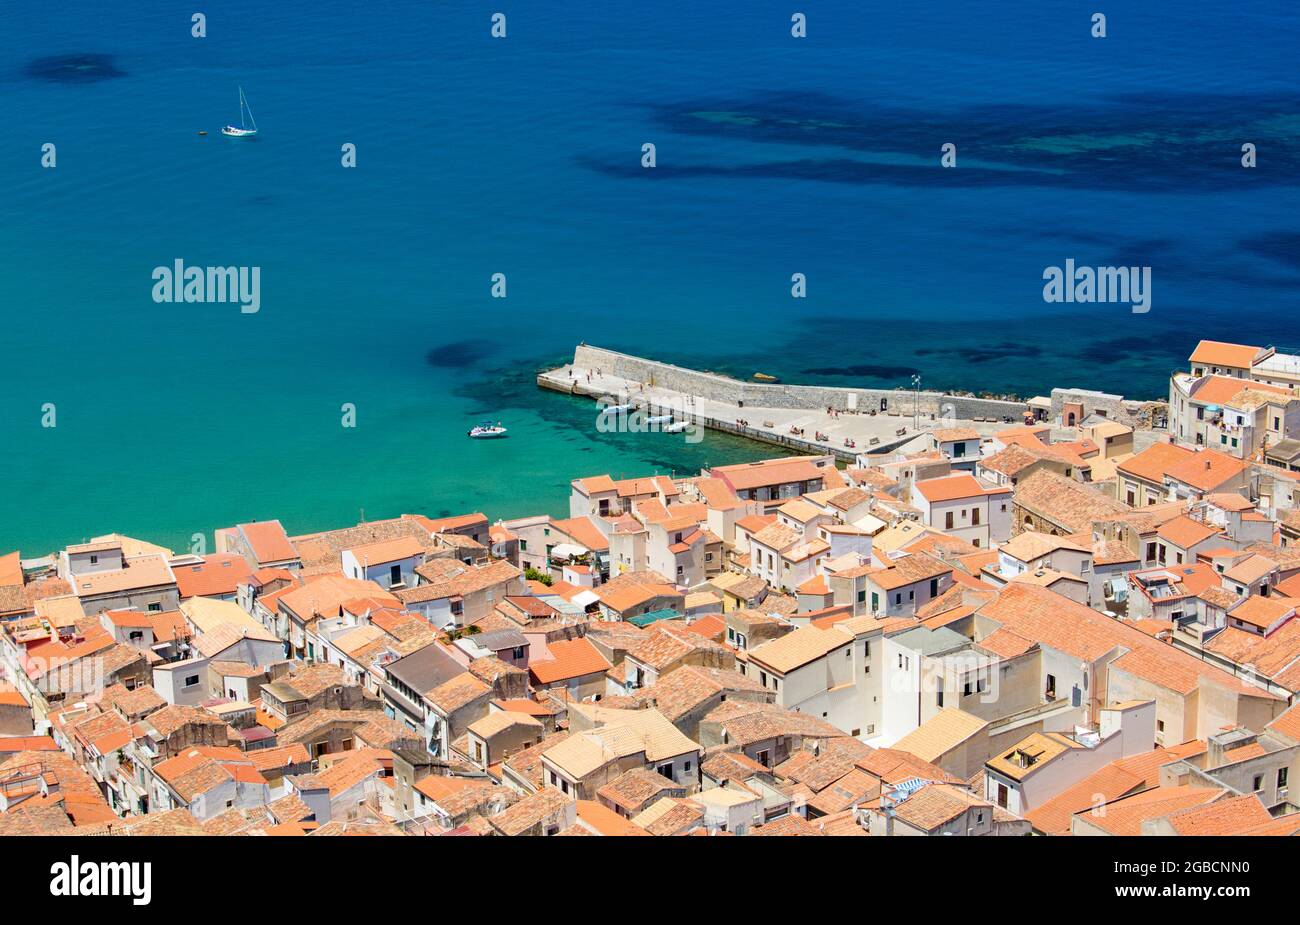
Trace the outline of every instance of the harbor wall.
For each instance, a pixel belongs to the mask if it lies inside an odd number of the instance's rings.
[[[575,350],[574,367],[599,369],[605,374],[715,401],[755,408],[817,409],[834,408],[841,411],[849,409],[850,395],[855,395],[857,410],[881,409],[882,400],[888,403],[888,410],[913,415],[917,394],[907,389],[873,389],[747,382],[712,373],[703,372],[587,345],[580,345]],[[954,395],[922,390],[919,394],[920,414],[930,419],[997,420],[1008,417],[1018,424],[1028,407],[1025,403]]]

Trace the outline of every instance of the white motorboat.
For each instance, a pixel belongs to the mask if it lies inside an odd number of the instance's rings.
[[[685,431],[691,426],[690,422],[678,422],[676,423],[670,424],[662,428],[662,432],[667,433],[679,433]]]
[[[621,414],[630,411],[635,407],[631,404],[620,404],[605,407],[601,410],[600,414]]]
[[[655,416],[645,418],[645,423],[648,425],[670,425],[674,417],[670,414]]]
[[[468,437],[475,439],[487,439],[504,437],[507,433],[507,429],[498,422],[494,424],[491,422],[484,422],[468,431]]]
[[[234,137],[251,137],[257,134],[256,124],[241,87],[239,87],[241,126],[226,125],[221,130],[223,135]],[[247,118],[244,117],[247,112]]]

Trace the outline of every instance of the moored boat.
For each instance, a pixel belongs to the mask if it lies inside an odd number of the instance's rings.
[[[251,137],[257,134],[256,124],[241,87],[239,89],[241,122],[240,126],[226,125],[221,130],[222,134],[231,137]],[[247,112],[247,118],[244,117]]]
[[[507,433],[507,429],[498,422],[494,424],[491,422],[483,422],[468,431],[468,437],[475,439],[487,439],[504,437]]]

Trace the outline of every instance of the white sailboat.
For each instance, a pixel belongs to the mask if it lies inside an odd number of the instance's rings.
[[[232,125],[227,125],[222,128],[222,134],[233,137],[248,137],[257,135],[257,127],[251,109],[248,105],[241,85],[239,89],[241,126],[237,127]],[[247,112],[247,118],[244,117]]]

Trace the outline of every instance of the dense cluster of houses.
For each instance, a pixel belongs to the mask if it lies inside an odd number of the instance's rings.
[[[212,554],[179,553],[126,535],[103,535],[42,559],[0,558],[0,834],[541,835],[1288,835],[1300,832],[1300,798],[1292,801],[1288,783],[1300,760],[1300,359],[1248,346],[1203,341],[1171,383],[1166,429],[1135,429],[1098,411],[991,432],[941,426],[886,454],[863,453],[845,469],[832,456],[785,457],[710,468],[693,477],[575,478],[566,517],[405,516],[295,537],[276,520],[217,529]]]

